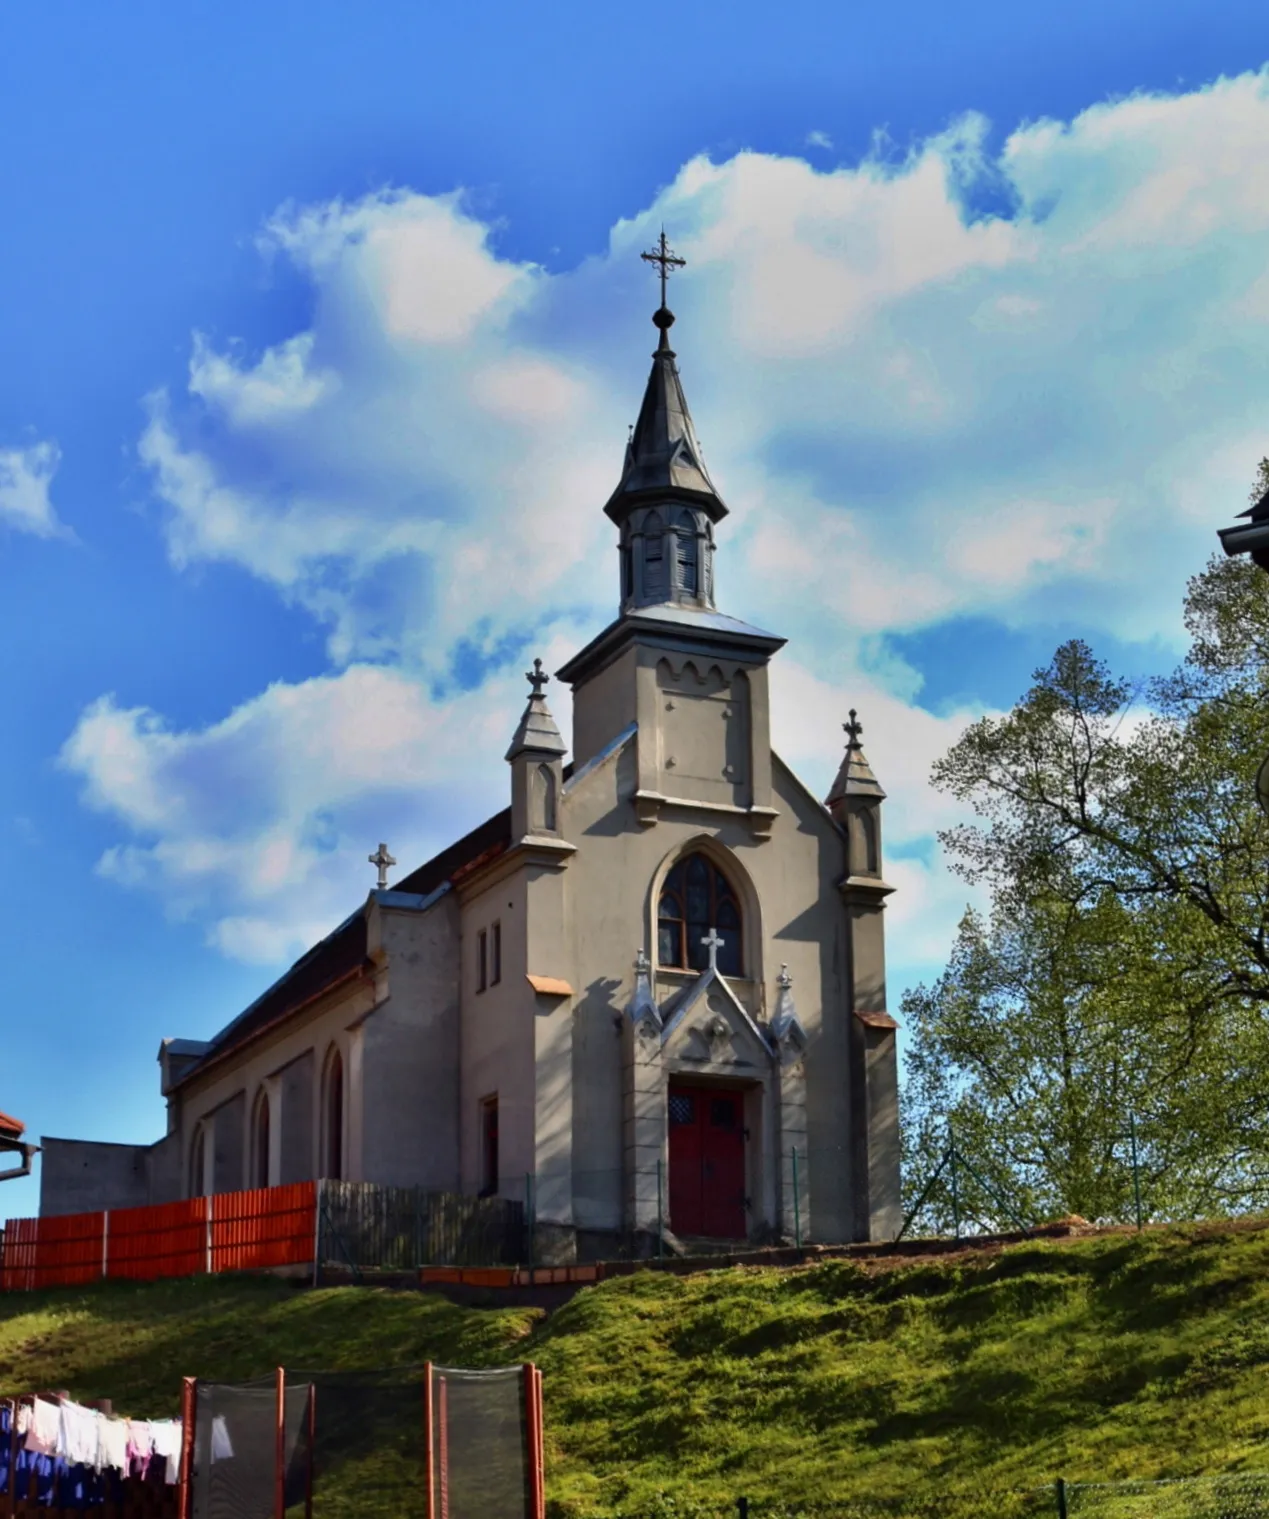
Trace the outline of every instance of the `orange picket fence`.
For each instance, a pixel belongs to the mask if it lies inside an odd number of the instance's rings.
[[[10,1220],[6,1225],[0,1267],[0,1291],[83,1284],[104,1278],[146,1279],[313,1264],[317,1234],[317,1182],[308,1182],[145,1207],[62,1216]]]

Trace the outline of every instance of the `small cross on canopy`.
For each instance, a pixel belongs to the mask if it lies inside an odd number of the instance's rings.
[[[848,736],[850,748],[859,747],[860,740],[863,730],[862,724],[858,721],[856,710],[852,708],[849,712],[849,721],[841,726]]]
[[[533,687],[531,700],[542,697],[544,687],[550,680],[550,676],[544,672],[541,658],[535,658],[532,672],[526,672],[525,677]]]
[[[709,955],[709,971],[718,974],[717,956],[720,949],[727,943],[718,934],[716,928],[711,927],[709,933],[700,940],[701,944],[706,947]]]

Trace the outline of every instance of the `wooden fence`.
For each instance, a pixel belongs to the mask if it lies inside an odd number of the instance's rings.
[[[470,1266],[516,1264],[524,1257],[524,1206],[512,1201],[325,1180],[204,1197],[146,1207],[8,1221],[0,1245],[0,1291],[81,1285],[103,1279],[149,1280],[200,1274],[328,1264],[353,1269],[413,1269],[423,1265]]]

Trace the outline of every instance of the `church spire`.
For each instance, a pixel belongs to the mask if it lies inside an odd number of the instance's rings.
[[[832,811],[849,798],[865,798],[875,801],[884,800],[886,795],[876,778],[864,754],[861,741],[864,726],[858,720],[856,710],[852,708],[849,713],[849,721],[842,726],[848,737],[847,749],[825,804]]]
[[[668,336],[675,319],[665,302],[668,273],[686,262],[672,252],[662,231],[656,248],[640,256],[660,267],[662,302],[652,319],[661,334],[641,407],[627,446],[621,478],[604,511],[621,528],[622,610],[665,603],[713,608],[713,526],[728,512],[706,469]]]

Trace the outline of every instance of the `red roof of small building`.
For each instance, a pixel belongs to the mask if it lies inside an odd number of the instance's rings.
[[[25,1131],[25,1125],[20,1121],[0,1111],[0,1138],[18,1139]]]

